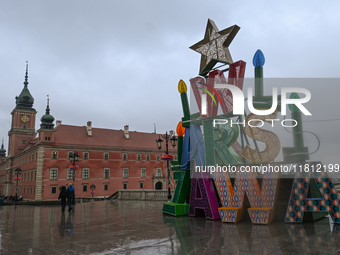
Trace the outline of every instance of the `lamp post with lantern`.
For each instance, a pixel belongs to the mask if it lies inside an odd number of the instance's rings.
[[[94,189],[96,189],[96,187],[93,183],[90,187],[90,188],[92,191],[91,190],[92,197],[93,199],[94,192],[95,194]]]
[[[170,170],[169,161],[174,159],[174,157],[173,156],[168,154],[169,153],[168,146],[168,142],[170,139],[172,147],[175,147],[177,142],[177,139],[175,135],[173,130],[169,130],[169,135],[167,131],[165,135],[159,135],[159,139],[156,140],[158,149],[161,150],[163,141],[161,138],[165,139],[166,143],[166,146],[165,155],[162,155],[162,160],[166,160],[167,162],[167,169],[168,187],[168,198],[169,200],[172,198],[170,188]]]
[[[72,203],[74,204],[75,202],[75,170],[79,167],[74,164],[79,160],[79,156],[77,152],[72,152],[70,153],[69,154],[69,159],[72,164],[69,168],[73,170],[73,181],[74,195]]]

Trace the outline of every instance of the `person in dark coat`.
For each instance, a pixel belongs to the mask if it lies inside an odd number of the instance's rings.
[[[68,198],[68,193],[65,186],[62,186],[58,199],[58,200],[61,199],[61,203],[62,211],[63,212],[65,211],[66,201],[67,196]]]
[[[72,185],[72,183],[70,183],[67,189],[67,195],[68,193],[67,199],[67,203],[69,207],[69,210],[67,211],[71,211],[72,209],[72,203],[74,196],[74,189]]]

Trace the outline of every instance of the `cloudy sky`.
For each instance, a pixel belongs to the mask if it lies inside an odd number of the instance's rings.
[[[298,77],[319,78],[339,78],[340,62],[339,44],[340,6],[339,2],[301,1],[196,1],[128,0],[124,1],[106,0],[97,1],[83,0],[18,0],[14,1],[0,0],[0,136],[5,138],[6,150],[11,118],[10,113],[15,106],[15,96],[19,95],[23,87],[26,59],[29,63],[29,88],[35,100],[34,107],[37,111],[37,125],[46,108],[46,95],[50,96],[51,115],[64,124],[84,126],[88,120],[93,121],[93,127],[121,129],[126,125],[130,125],[130,130],[153,132],[155,122],[158,134],[175,128],[182,115],[180,97],[176,86],[181,78],[189,85],[189,79],[197,76],[200,62],[200,54],[188,48],[203,39],[208,18],[212,19],[220,30],[236,24],[241,28],[229,48],[234,61],[241,60],[247,62],[246,77],[253,77],[252,58],[257,49],[262,49],[266,59],[264,70],[265,77],[284,78]],[[339,93],[339,87],[333,87],[329,94]],[[339,118],[340,114],[334,110],[334,117]],[[333,107],[339,105],[338,101],[334,101]],[[335,120],[331,125],[340,125]],[[314,119],[324,119],[321,115]],[[322,101],[328,101],[326,96]]]

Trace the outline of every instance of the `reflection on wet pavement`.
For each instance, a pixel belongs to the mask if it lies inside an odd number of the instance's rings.
[[[269,225],[254,225],[249,222],[241,222],[237,224],[226,224],[218,220],[214,221],[203,218],[183,217],[174,217],[161,214],[163,202],[145,201],[101,201],[81,204],[76,204],[74,211],[62,213],[59,206],[0,206],[0,254],[291,254],[336,254],[340,247],[340,226],[330,224],[328,218],[312,223],[296,224],[286,224],[282,222],[275,222]]]

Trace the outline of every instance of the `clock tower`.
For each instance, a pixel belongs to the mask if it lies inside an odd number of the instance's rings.
[[[28,145],[31,140],[35,139],[36,136],[35,125],[36,110],[32,107],[34,100],[28,89],[28,65],[26,62],[26,72],[25,76],[24,87],[21,92],[20,95],[16,97],[16,106],[11,113],[12,115],[11,129],[8,134],[9,136],[8,155],[13,156],[21,152]]]

